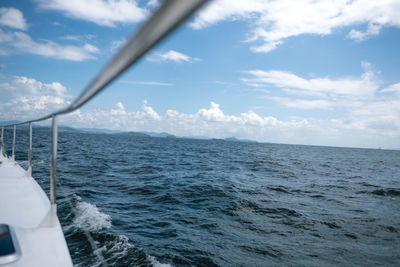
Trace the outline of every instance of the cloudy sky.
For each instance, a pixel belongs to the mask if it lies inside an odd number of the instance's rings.
[[[400,0],[394,0],[300,0],[296,1],[288,0],[216,0],[209,3],[176,32],[152,51],[137,65],[131,69],[82,109],[60,118],[61,124],[77,127],[87,127],[137,131],[167,132],[180,136],[204,136],[220,138],[232,136],[266,142],[381,148],[400,148]],[[156,9],[161,1],[107,0],[42,0],[22,1],[2,0],[0,4],[0,121],[32,119],[68,105],[85,87],[94,76]]]

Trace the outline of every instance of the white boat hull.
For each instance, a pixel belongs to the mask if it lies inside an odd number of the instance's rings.
[[[14,160],[0,156],[0,224],[8,224],[17,240],[17,251],[16,260],[5,264],[8,266],[36,266],[40,267],[51,266],[72,266],[72,263],[68,248],[56,212],[56,206],[51,204],[45,193],[29,173],[22,168]],[[0,267],[3,263],[0,257]]]

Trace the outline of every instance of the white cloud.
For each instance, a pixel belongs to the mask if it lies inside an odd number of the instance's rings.
[[[67,106],[71,97],[67,92],[67,88],[58,82],[44,83],[31,78],[20,76],[16,76],[0,84],[0,92],[3,96],[8,95],[10,99],[2,98],[3,103],[0,106],[0,113],[3,119],[9,120],[9,118],[16,118],[20,120],[34,119]]]
[[[130,112],[126,112],[122,103],[118,102],[115,109],[108,110],[99,110],[89,113],[84,113],[80,111],[65,118],[65,121],[76,127],[104,127],[104,121],[113,123],[107,125],[115,129],[130,131],[153,131],[160,132],[164,131],[181,136],[187,135],[192,136],[208,136],[220,138],[234,135],[240,137],[249,137],[246,133],[257,133],[254,138],[263,139],[260,129],[275,131],[273,127],[288,128],[295,128],[304,126],[308,123],[305,121],[282,122],[272,117],[262,117],[252,111],[240,114],[239,116],[229,115],[225,115],[217,103],[211,102],[210,107],[199,109],[195,114],[187,114],[172,110],[167,110],[164,115],[159,114],[145,101],[139,111]]]
[[[365,72],[359,77],[349,77],[332,79],[328,77],[307,79],[301,77],[289,72],[274,70],[267,71],[257,70],[245,71],[244,73],[249,74],[253,77],[249,78],[241,78],[247,85],[257,87],[275,87],[283,89],[290,94],[304,95],[324,98],[329,99],[340,97],[341,98],[349,98],[353,100],[362,99],[367,99],[373,97],[379,87],[379,85],[374,72],[370,69],[370,65],[366,62],[362,62],[362,66]]]
[[[149,0],[147,4],[149,7],[156,8],[160,6],[160,4],[159,0]]]
[[[286,107],[300,109],[314,109],[312,110],[319,109],[331,109],[333,105],[332,101],[318,99],[314,100],[296,99],[287,98],[279,97],[270,97],[267,99],[270,99],[277,102],[282,105]]]
[[[392,92],[396,93],[400,95],[400,83],[395,83],[397,84],[394,84],[380,91],[381,92],[383,93]]]
[[[349,134],[354,134],[352,140],[355,140],[354,133],[358,131],[362,134],[381,136],[386,136],[392,138],[399,138],[400,143],[400,83],[393,84],[382,89],[379,80],[370,63],[366,62],[361,63],[364,73],[359,77],[336,78],[334,79],[328,77],[307,79],[288,72],[274,70],[268,71],[256,70],[244,72],[253,77],[241,79],[248,85],[255,87],[257,91],[262,87],[268,88],[268,92],[263,92],[262,98],[273,101],[287,108],[318,110],[323,109],[333,111],[330,116],[336,116],[336,118],[331,118],[332,126],[327,125],[328,129],[335,128],[337,132]],[[324,118],[325,123],[330,119]],[[398,142],[396,146],[399,147]]]
[[[21,11],[15,8],[0,8],[0,25],[18,29],[23,30],[27,30],[28,26],[24,17]]]
[[[120,50],[126,43],[126,39],[124,38],[120,40],[116,40],[111,43],[110,51],[113,53],[119,52],[117,51]]]
[[[145,100],[140,110],[131,112],[127,112],[121,102],[116,103],[116,108],[109,110],[100,109],[90,112],[78,111],[72,114],[61,117],[62,123],[77,127],[109,128],[113,130],[167,132],[180,136],[205,136],[217,138],[223,138],[231,136],[268,142],[310,144],[345,146],[376,147],[400,147],[400,105],[399,101],[391,103],[383,102],[377,102],[371,106],[365,105],[359,109],[359,113],[350,113],[347,117],[335,119],[300,119],[283,121],[271,116],[261,116],[252,110],[236,115],[226,115],[217,103],[211,102],[210,107],[200,109],[196,112],[191,114],[184,113],[174,110],[167,110],[164,115],[157,113]],[[385,108],[389,103],[389,109]]]
[[[77,42],[81,41],[81,38],[79,36],[75,35],[66,35],[68,36],[64,36],[60,37],[60,39],[64,40],[75,41],[79,41]]]
[[[359,31],[354,29],[351,30],[347,36],[349,38],[359,42],[363,41],[368,38],[379,34],[381,29],[383,26],[379,24],[371,23],[367,26],[367,30],[364,32]]]
[[[184,113],[174,110],[168,110],[163,114],[159,113],[145,101],[139,111],[127,111],[122,102],[117,102],[115,108],[86,111],[78,110],[72,113],[60,117],[60,123],[75,127],[90,128],[107,128],[117,130],[167,132],[180,136],[205,136],[219,138],[234,136],[242,138],[268,142],[331,145],[370,147],[400,147],[400,98],[374,100],[369,102],[360,102],[356,108],[350,109],[344,117],[331,119],[308,119],[302,118],[284,121],[272,116],[262,116],[251,110],[237,115],[225,114],[217,103],[211,102],[209,108],[201,108],[195,113]],[[9,94],[13,97],[7,100],[4,97],[0,107],[0,120],[24,120],[45,115],[68,105],[70,97],[65,87],[58,82],[46,83],[24,77],[15,76],[11,81],[0,83],[0,94],[5,95]],[[322,101],[310,101],[306,103],[300,103],[300,106],[313,105],[329,104]]]
[[[190,25],[196,29],[204,28],[222,21],[243,20],[247,21],[252,25],[252,29],[246,41],[255,43],[251,49],[255,52],[269,52],[275,49],[288,38],[305,34],[326,35],[332,34],[335,29],[347,27],[359,27],[367,24],[367,28],[364,32],[353,28],[346,37],[359,41],[378,34],[383,27],[400,27],[400,5],[398,0],[384,0],[380,1],[368,0],[356,0],[352,1],[344,0],[301,0],[297,1],[287,0],[254,0],[242,1],[214,0],[199,12],[194,20]]]
[[[228,20],[232,21],[237,20],[245,20],[258,15],[264,11],[267,1],[254,0],[242,1],[216,0],[216,1],[211,1],[198,13],[193,22],[190,23],[190,26],[196,29],[201,29],[224,20]]]
[[[64,15],[71,18],[84,20],[95,23],[99,25],[112,27],[116,25],[116,23],[133,23],[142,21],[147,17],[148,13],[147,9],[140,8],[135,0],[88,0],[84,1],[80,0],[36,0],[36,1],[41,9],[59,11]]]
[[[141,85],[158,86],[171,86],[171,84],[169,83],[153,81],[132,81],[122,80],[124,81],[120,81],[120,83],[133,84]]]
[[[22,32],[5,32],[0,29],[0,43],[2,46],[0,49],[6,49],[8,52],[2,55],[7,55],[14,52],[23,53],[28,53],[53,58],[70,60],[75,61],[80,61],[88,59],[94,59],[96,54],[100,52],[98,48],[90,44],[86,43],[82,46],[68,45],[63,45],[56,43],[52,41],[46,40],[40,43],[35,41],[28,35]]]
[[[199,61],[200,59],[193,57],[191,57],[182,53],[172,50],[169,51],[164,53],[155,53],[147,57],[148,60],[153,61],[169,61],[181,63],[182,62],[190,62]]]

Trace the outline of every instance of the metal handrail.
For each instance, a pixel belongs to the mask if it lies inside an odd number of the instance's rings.
[[[152,48],[166,37],[186,19],[208,0],[167,0],[151,17],[139,30],[138,32],[131,37],[127,43],[120,51],[99,73],[79,96],[68,107],[39,118],[17,123],[2,125],[1,146],[1,150],[5,153],[3,146],[3,128],[9,126],[14,126],[12,152],[12,158],[15,159],[15,148],[16,126],[29,123],[29,139],[28,160],[29,164],[28,171],[31,167],[32,149],[32,123],[46,120],[52,118],[52,136],[51,157],[50,196],[51,204],[55,204],[56,194],[56,165],[57,143],[57,116],[70,113],[81,107],[103,90],[113,81],[140,59]]]

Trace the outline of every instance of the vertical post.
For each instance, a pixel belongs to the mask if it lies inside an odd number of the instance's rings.
[[[28,168],[29,174],[31,174],[32,168],[32,122],[29,122],[29,140],[28,157]]]
[[[12,125],[14,126],[13,129],[13,134],[12,149],[12,160],[15,160],[15,149],[16,133],[16,125]]]
[[[5,139],[3,139],[4,133],[4,127],[2,127],[1,131],[0,144],[1,142],[0,146],[1,146],[0,148],[4,157],[6,157],[6,152],[5,152],[3,140]]]
[[[51,141],[52,139],[51,148],[51,163],[50,184],[50,198],[51,204],[56,204],[56,167],[57,147],[57,140],[58,136],[57,123],[57,119],[56,115],[52,115],[52,122]]]

